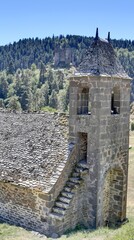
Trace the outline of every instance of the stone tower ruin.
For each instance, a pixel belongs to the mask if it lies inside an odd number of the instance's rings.
[[[70,80],[70,120],[69,124],[70,144],[77,145],[77,157],[78,161],[84,161],[87,163],[89,172],[86,181],[86,186],[87,190],[86,195],[88,207],[86,221],[93,227],[105,225],[115,225],[120,223],[126,219],[127,180],[128,170],[129,129],[129,115],[130,93],[130,79],[124,71],[117,58],[110,41],[110,33],[107,40],[103,40],[99,38],[97,29],[95,38],[83,61],[80,65],[78,70],[75,75]]]

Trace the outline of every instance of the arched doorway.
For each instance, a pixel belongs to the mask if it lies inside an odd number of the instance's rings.
[[[123,173],[121,169],[112,169],[107,172],[104,185],[103,196],[103,225],[114,226],[123,220],[122,218],[123,214],[122,212],[123,198]]]

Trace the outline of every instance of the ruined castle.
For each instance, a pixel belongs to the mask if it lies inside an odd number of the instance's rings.
[[[35,114],[37,113],[14,113],[0,112],[0,219],[7,222],[40,232],[48,236],[54,233],[62,234],[69,229],[74,229],[79,223],[89,228],[95,228],[100,226],[121,224],[126,218],[127,179],[128,171],[129,122],[130,79],[123,69],[117,58],[110,41],[109,34],[107,40],[100,39],[97,31],[96,36],[91,46],[84,57],[76,73],[70,79],[70,108],[69,117],[64,114],[58,113],[53,114],[49,113]]]

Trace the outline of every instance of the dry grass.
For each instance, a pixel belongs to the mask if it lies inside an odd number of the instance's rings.
[[[127,206],[128,206],[127,209],[128,215],[132,216],[130,215],[133,215],[134,217],[134,133],[132,132],[131,131],[130,138],[130,144],[132,147],[132,149],[130,149],[129,154],[129,167],[128,182],[128,191]]]
[[[36,233],[29,232],[22,228],[8,225],[9,224],[0,224],[0,240],[38,240],[40,239],[44,240],[47,238],[45,237],[40,238],[40,236],[36,235],[34,234]]]

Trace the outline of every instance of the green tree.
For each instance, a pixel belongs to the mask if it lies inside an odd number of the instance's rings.
[[[9,98],[13,96],[14,94],[15,96],[15,84],[13,83],[9,85],[8,89],[7,98]]]
[[[15,95],[10,98],[8,100],[7,108],[12,109],[10,110],[15,110],[19,111],[22,110],[21,107],[21,105],[19,101],[17,96]]]
[[[49,98],[49,106],[53,108],[57,109],[58,101],[57,95],[55,90],[52,90],[52,92]]]
[[[31,70],[33,71],[37,70],[36,64],[34,62],[31,66]]]
[[[53,88],[54,74],[52,70],[53,69],[49,69],[47,77],[48,82],[49,86],[49,95],[51,95]]]
[[[8,91],[8,87],[7,76],[5,72],[2,72],[0,75],[0,98],[6,99]]]
[[[43,84],[45,83],[46,77],[45,78],[46,69],[44,64],[41,60],[40,70],[39,81],[39,87]]]
[[[0,99],[0,108],[4,108],[5,106],[4,101],[1,97]]]
[[[64,75],[62,71],[58,70],[56,76],[56,81],[59,89],[63,89]]]
[[[58,108],[59,110],[64,112],[65,111],[67,110],[67,106],[66,95],[66,90],[64,89],[65,90],[60,90],[58,96]]]
[[[44,97],[42,92],[41,89],[37,89],[37,90],[34,96],[34,110],[37,111],[41,109],[44,105]]]
[[[15,69],[12,59],[11,61],[10,59],[9,64],[7,68],[7,74],[14,74],[15,73]]]
[[[32,75],[32,71],[28,69],[27,70],[23,70],[16,73],[16,75],[15,88],[14,86],[16,94],[19,98],[19,100],[21,104],[22,109],[25,110],[31,110],[32,108],[33,95],[32,90],[32,85],[31,81]]]
[[[46,80],[45,84],[42,85],[41,90],[42,95],[43,93],[44,101],[44,106],[47,106],[49,103],[49,86],[47,81]]]

